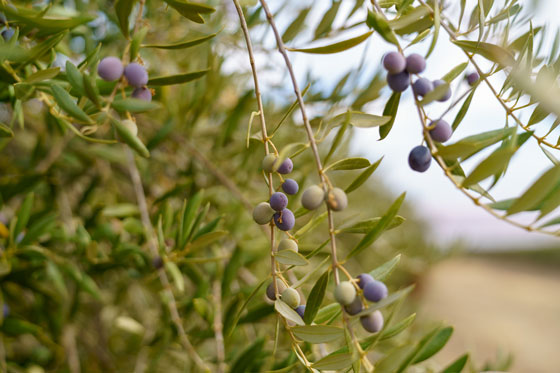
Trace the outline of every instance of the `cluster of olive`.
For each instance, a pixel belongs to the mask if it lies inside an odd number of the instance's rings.
[[[363,301],[378,302],[387,297],[388,293],[388,289],[384,283],[374,279],[369,273],[363,273],[358,276],[356,280],[340,282],[335,289],[334,296],[337,302],[344,306],[345,311],[350,315],[356,315],[363,311],[367,303]],[[371,333],[379,332],[382,328],[384,323],[383,314],[378,310],[363,314],[360,318],[361,325],[367,331]]]
[[[411,79],[410,75],[413,74],[418,76],[412,85],[413,94],[422,98],[439,86],[446,84],[446,81],[440,79],[432,81],[424,77],[418,75],[426,69],[426,62],[424,58],[418,54],[412,53],[405,58],[402,54],[393,51],[386,54],[383,59],[383,65],[387,72],[387,82],[390,88],[395,92],[403,92],[409,87]],[[420,145],[413,148],[410,153],[408,159],[409,165],[414,171],[423,172],[427,170],[431,163],[431,154],[429,150],[426,146]],[[429,136],[434,141],[442,143],[447,141],[452,135],[453,131],[450,125],[443,119],[439,119],[432,121],[429,125]],[[469,85],[473,86],[479,79],[478,73],[474,72],[467,75],[466,79]],[[452,93],[449,87],[441,96],[437,98],[437,101],[444,102],[450,99]]]

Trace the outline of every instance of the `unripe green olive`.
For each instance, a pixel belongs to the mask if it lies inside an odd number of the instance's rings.
[[[342,189],[338,188],[334,188],[329,191],[327,198],[327,203],[330,208],[335,211],[340,211],[346,208],[348,204],[347,194]]]
[[[286,288],[281,294],[281,300],[285,303],[292,308],[296,308],[299,305],[300,301],[300,296],[296,289],[290,288]]]
[[[270,153],[272,154],[267,154],[264,158],[262,162],[262,167],[265,172],[270,173],[276,171],[279,165],[277,163],[278,157],[274,154]]]
[[[287,250],[298,252],[298,244],[294,240],[287,238],[280,240],[278,247],[278,251]]]
[[[137,126],[135,122],[129,119],[125,119],[127,120],[123,120],[121,123],[129,132],[135,136],[137,135],[138,131],[138,130]]]
[[[271,208],[269,203],[267,202],[261,202],[254,208],[253,213],[253,218],[256,223],[262,225],[264,225],[270,222],[275,211]]]
[[[303,207],[309,210],[313,210],[318,208],[323,202],[325,197],[324,190],[320,186],[316,185],[312,185],[306,189],[303,193],[301,198],[301,202]]]
[[[271,282],[268,286],[266,290],[266,294],[269,299],[273,301],[276,300],[275,292],[273,282]],[[276,279],[277,289],[279,294],[282,294],[285,289],[286,289],[286,285],[279,279]]]
[[[336,301],[341,304],[346,306],[351,304],[354,300],[356,296],[356,290],[354,286],[350,281],[344,281],[339,283],[335,289],[334,296]]]

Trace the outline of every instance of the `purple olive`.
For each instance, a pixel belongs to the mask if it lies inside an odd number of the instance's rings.
[[[145,68],[137,63],[133,62],[128,64],[124,70],[124,74],[129,84],[130,85],[136,87],[142,87],[148,83],[148,74]]]
[[[152,259],[152,264],[155,269],[160,269],[163,267],[164,263],[162,257],[158,255]]]
[[[434,87],[433,82],[426,78],[421,78],[417,79],[413,84],[412,88],[415,95],[423,97],[434,89]]]
[[[7,317],[10,313],[10,308],[5,302],[3,305],[3,317]]]
[[[362,301],[360,297],[356,296],[352,302],[352,303],[346,306],[345,307],[346,312],[351,315],[355,315],[362,311],[363,310],[363,306]]]
[[[276,300],[276,297],[273,284],[272,282],[267,286],[266,293],[267,297],[272,301]],[[279,279],[277,277],[276,281],[278,293],[281,294],[286,289],[286,285]]]
[[[406,90],[410,84],[410,80],[408,72],[404,71],[401,72],[396,74],[388,74],[387,77],[387,82],[390,88],[395,92],[402,92]]]
[[[478,81],[480,77],[478,73],[479,72],[472,72],[467,75],[466,78],[467,81],[470,86],[474,86],[477,81]]]
[[[357,282],[360,288],[363,289],[368,282],[374,281],[374,279],[370,274],[366,273],[363,273],[357,276],[357,278],[358,282]]]
[[[447,141],[451,137],[453,132],[451,127],[444,119],[440,119],[431,123],[429,127],[433,127],[429,132],[431,138],[435,141],[444,143],[443,142]]]
[[[431,161],[431,154],[428,148],[424,146],[417,146],[412,149],[409,155],[408,161],[411,168],[416,171],[421,172],[425,172],[429,168]]]
[[[289,231],[294,227],[295,223],[295,217],[292,211],[286,208],[281,211],[274,214],[274,221],[279,230],[285,231]]]
[[[420,55],[416,53],[413,53],[406,57],[406,69],[409,73],[413,74],[417,74],[422,72],[425,70],[426,66],[426,62],[424,58]]]
[[[295,180],[291,179],[287,179],[283,182],[282,187],[282,189],[286,194],[291,195],[296,195],[299,190],[299,186],[297,182]]]
[[[367,283],[363,289],[364,297],[369,301],[374,302],[378,302],[388,296],[388,290],[385,284],[380,281],[374,280]]]
[[[383,59],[383,65],[386,70],[392,74],[396,74],[401,72],[405,70],[406,66],[406,61],[404,57],[399,53],[394,51],[386,54]]]
[[[15,33],[14,29],[10,29],[12,28],[2,31],[1,34],[2,36],[5,41],[9,41],[13,36]]]
[[[150,90],[146,87],[138,87],[140,88],[135,88],[133,92],[132,93],[132,97],[135,98],[150,102],[152,99],[152,94]]]
[[[299,305],[299,306],[295,308],[295,311],[299,314],[302,319],[303,319],[306,307],[305,305]]]
[[[436,101],[443,102],[444,102],[448,100],[451,96],[452,92],[451,93],[451,88],[448,88],[444,95],[443,95]],[[440,79],[438,80],[433,81],[434,89],[441,85],[446,84],[448,83],[443,80]]]
[[[278,166],[277,172],[281,174],[288,174],[292,172],[293,168],[293,163],[291,159],[290,158],[286,158],[279,167]]]
[[[101,60],[98,66],[97,70],[98,74],[103,80],[108,81],[114,81],[118,79],[122,76],[123,72],[123,66],[121,60],[115,57],[111,56],[112,57],[106,57]]]
[[[363,328],[367,331],[371,333],[376,333],[382,330],[384,324],[384,320],[383,316],[379,310],[377,310],[369,314],[360,317],[360,321]]]
[[[286,195],[284,193],[280,192],[275,192],[270,198],[270,207],[276,211],[281,211],[286,208],[288,203],[288,199]]]

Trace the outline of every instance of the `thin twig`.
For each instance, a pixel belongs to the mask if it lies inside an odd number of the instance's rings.
[[[247,24],[241,7],[238,0],[232,0],[236,8],[239,18],[241,27],[246,43],[255,87],[255,91],[261,124],[261,131],[265,147],[265,154],[269,154],[268,143],[272,144],[267,134],[266,124],[263,105],[258,81],[258,77],[256,68],[252,45]],[[270,225],[270,253],[272,282],[276,299],[279,299],[278,288],[276,278],[278,277],[275,258],[274,229],[274,224],[271,220]],[[307,359],[297,342],[295,336],[288,325],[287,320],[281,315],[279,315],[289,335],[292,340],[292,344],[297,354],[301,356],[307,369],[311,369],[311,364]],[[269,189],[269,197],[274,191],[273,184],[272,173],[267,173],[267,178]]]
[[[321,161],[313,131],[309,122],[305,104],[289,57],[286,49],[276,25],[272,14],[265,0],[259,0],[265,13],[269,24],[275,37],[278,50],[284,59],[299,106],[301,115],[316,165],[320,180],[326,193],[328,193],[331,186],[329,181],[323,170]],[[335,284],[338,285],[340,281],[338,272],[339,264],[337,258],[336,240],[334,222],[331,210],[327,203],[328,222],[328,226],[330,238],[332,264]],[[344,310],[342,311],[344,323],[356,348],[360,355],[360,357],[364,363],[364,368],[369,371],[373,370],[372,366],[354,334],[347,316]]]
[[[213,325],[216,344],[217,372],[221,373],[225,372],[225,352],[223,331],[222,316],[222,303],[221,284],[217,279],[213,284],[214,312],[214,320]]]
[[[150,219],[146,199],[139,172],[132,152],[130,148],[126,147],[128,166],[129,171],[133,185],[142,221],[146,235],[148,246],[153,257],[159,256],[154,230]],[[198,367],[204,371],[209,372],[210,370],[206,364],[197,353],[190,341],[186,333],[179,315],[175,298],[171,288],[169,280],[164,268],[157,269],[160,281],[166,294],[168,308],[173,322],[176,328],[183,346]]]

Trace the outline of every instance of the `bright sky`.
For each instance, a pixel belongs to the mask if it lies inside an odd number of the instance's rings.
[[[378,141],[377,129],[360,130],[354,140],[353,149],[356,155],[362,155],[373,161],[386,155],[377,173],[397,195],[406,190],[408,201],[417,207],[418,213],[429,221],[434,232],[432,236],[438,244],[444,245],[461,240],[469,249],[493,245],[503,248],[530,248],[556,241],[538,233],[529,233],[498,220],[476,206],[453,186],[434,161],[428,171],[421,174],[410,170],[407,163],[408,154],[411,148],[421,143],[421,133],[419,121],[409,89],[402,98],[394,128],[386,140]],[[551,164],[533,140],[530,145],[526,144],[521,152],[514,159],[505,178],[493,189],[492,194],[497,200],[518,196]],[[307,55],[296,53],[291,54],[298,76],[302,77],[309,69],[327,86],[334,85],[346,71],[347,67],[355,66],[360,60],[366,45],[361,45],[348,51],[333,55]],[[486,87],[477,90],[468,115],[449,142],[451,143],[468,135],[498,128],[504,124],[504,111]],[[466,60],[464,54],[457,48],[449,43],[446,34],[442,31],[438,45],[428,61],[428,67],[422,75],[432,79],[440,78],[453,67]],[[558,26],[556,15],[560,14],[560,2],[553,0],[542,0],[532,19],[534,25],[546,23]],[[384,53],[392,49],[389,44],[376,37],[370,38],[367,58],[372,66],[378,66]],[[431,104],[428,110],[429,116],[436,117],[447,108],[446,104]],[[386,97],[366,109],[368,113],[381,114]],[[458,78],[452,86],[455,94],[464,92],[467,88],[466,83],[457,84]],[[425,55],[428,45],[424,43],[410,49]],[[466,163],[467,170],[478,164],[482,158],[476,158],[473,163]],[[453,110],[445,118],[451,124],[457,110]],[[317,17],[324,13],[322,9],[316,11]],[[526,216],[527,221],[531,221],[531,216]],[[540,126],[547,127],[544,121]],[[371,73],[365,79],[370,79]],[[558,134],[551,139],[557,139]]]

